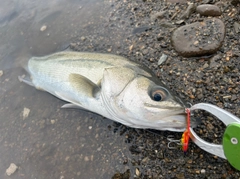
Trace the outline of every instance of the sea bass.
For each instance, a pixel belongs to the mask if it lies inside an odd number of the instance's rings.
[[[139,64],[117,55],[96,53],[76,52],[60,52],[54,54],[42,57],[32,57],[28,62],[27,70],[31,77],[31,81],[19,77],[19,80],[24,82],[37,88],[46,91],[68,103],[62,106],[64,108],[81,108],[96,113],[120,123],[135,128],[144,128],[161,130],[180,131],[184,131],[186,127],[186,120],[185,107],[182,101],[178,98],[174,97],[163,83],[147,68]],[[191,124],[194,125],[196,121],[192,119]]]

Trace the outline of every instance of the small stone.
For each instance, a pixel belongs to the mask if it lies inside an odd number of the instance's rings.
[[[208,63],[206,63],[203,65],[203,69],[204,69],[209,67]]]
[[[193,162],[191,159],[187,161],[187,163],[192,164]]]
[[[65,159],[65,161],[69,161],[70,157],[71,156],[67,156]]]
[[[129,48],[129,51],[132,51],[133,47],[133,46],[132,44]]]
[[[90,131],[92,128],[92,126],[89,126]]]
[[[190,3],[187,9],[186,10],[180,17],[181,19],[185,18],[183,19],[189,18],[192,13],[195,12],[196,8],[196,5],[194,3]]]
[[[81,41],[85,41],[86,39],[83,35],[81,38]]]
[[[85,162],[89,161],[89,157],[87,156],[85,156],[84,159],[84,161],[87,161]]]
[[[231,100],[233,101],[237,99],[237,95],[234,94],[234,96],[233,94]]]
[[[3,71],[1,69],[0,72],[0,78],[3,74]]]
[[[158,18],[163,18],[165,13],[166,13],[166,11],[163,11],[159,12],[151,14],[151,18],[150,16],[151,20],[155,21],[153,20],[156,20]]]
[[[6,173],[9,177],[10,176],[15,173],[18,168],[16,165],[17,164],[11,163],[8,169],[7,168]]]
[[[163,22],[159,25],[162,27],[167,28],[175,28],[175,24],[174,26],[171,22]]]
[[[46,27],[48,26],[44,25],[40,28],[40,32],[41,30],[42,32],[46,30],[48,28]]]
[[[221,59],[222,56],[218,54],[214,56],[210,59],[210,62],[209,67],[212,68],[217,68],[221,65],[217,62],[216,61],[220,59]]]
[[[147,55],[149,51],[147,50],[149,49],[145,49],[142,51],[143,55]]]
[[[136,168],[136,174],[139,178],[140,175],[140,172],[138,168]]]
[[[204,170],[203,168],[200,172],[202,173],[200,174],[205,174],[206,172],[205,168]]]
[[[55,122],[55,120],[51,120],[51,124],[54,124]]]
[[[196,56],[209,55],[214,53],[221,47],[225,37],[225,25],[220,19],[214,18],[210,18],[212,19],[207,19],[202,22],[197,22],[179,27],[173,32],[171,40],[173,46],[177,52],[181,55],[185,57],[191,57]]]
[[[236,22],[234,22],[234,29],[236,33],[239,33],[240,31],[240,24]]]
[[[178,25],[185,23],[184,22],[184,20],[179,20],[174,23]]]
[[[27,118],[29,116],[30,110],[29,108],[24,108],[23,111],[23,120]]]
[[[162,54],[162,55],[158,61],[158,66],[165,62],[167,60],[168,56],[166,54]]]
[[[198,6],[197,5],[196,12],[203,16],[220,16],[222,13],[219,7],[215,5],[207,4],[203,4]]]

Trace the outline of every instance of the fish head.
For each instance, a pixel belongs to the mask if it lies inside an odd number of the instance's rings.
[[[140,75],[132,73],[129,70],[125,71],[122,68],[120,73],[125,75],[119,75],[119,72],[117,78],[111,76],[108,82],[109,84],[106,91],[107,91],[108,95],[105,95],[105,101],[108,101],[108,107],[118,120],[115,120],[132,127],[139,128],[148,128],[160,130],[180,131],[184,131],[186,128],[186,119],[185,106],[183,102],[178,98],[174,97],[164,84],[163,84],[158,80],[152,80],[152,77],[148,76]],[[113,84],[113,86],[109,86]]]
[[[148,78],[142,76],[138,76],[130,83],[126,87],[122,93],[117,97],[117,101],[122,104],[119,106],[124,106],[127,112],[131,119],[135,119],[134,122],[139,121],[140,127],[142,122],[143,125],[149,125],[149,128],[153,128],[161,130],[166,130],[181,131],[186,128],[186,118],[185,107],[182,102],[179,101],[179,99],[174,97],[170,92],[163,84],[159,85],[156,84]]]

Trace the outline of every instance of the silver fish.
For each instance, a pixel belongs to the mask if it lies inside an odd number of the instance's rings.
[[[118,122],[134,128],[145,128],[161,130],[182,131],[186,129],[186,120],[185,107],[182,101],[172,95],[164,84],[147,68],[137,63],[130,61],[123,57],[109,54],[78,52],[60,52],[48,56],[40,57],[32,57],[28,63],[27,70],[31,77],[31,81],[19,77],[19,80],[36,87],[38,89],[44,90],[61,99],[70,103],[61,106],[64,108],[79,108],[91,111]],[[196,121],[193,118],[191,122],[194,125]]]

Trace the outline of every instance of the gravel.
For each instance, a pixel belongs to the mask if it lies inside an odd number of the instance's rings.
[[[172,0],[167,2],[161,2],[153,0],[143,1],[130,1],[132,2],[112,0],[112,6],[111,15],[104,26],[110,27],[104,31],[99,30],[97,34],[87,35],[83,45],[81,39],[77,39],[71,44],[70,48],[77,51],[104,52],[108,52],[107,49],[111,48],[111,53],[118,54],[138,62],[147,66],[179,97],[193,104],[204,102],[216,105],[240,117],[239,101],[240,97],[240,70],[240,37],[234,28],[234,23],[240,22],[239,15],[240,9],[239,5],[235,6],[228,2],[209,1],[209,3],[216,5],[220,8],[222,15],[217,18],[200,17],[199,13],[195,12],[194,8],[202,4],[208,3],[207,1],[196,3],[193,0],[190,5],[183,1],[176,3]],[[236,170],[225,160],[210,154],[198,148],[195,144],[191,142],[187,153],[185,154],[179,149],[168,149],[167,144],[168,144],[167,137],[172,134],[176,140],[181,138],[181,133],[177,133],[165,131],[159,131],[135,129],[129,128],[120,124],[114,123],[116,127],[110,127],[109,129],[125,137],[125,142],[128,147],[127,151],[116,145],[117,150],[121,150],[121,154],[116,154],[114,160],[120,162],[114,166],[116,172],[112,177],[113,179],[138,178],[210,178],[240,178],[240,172]],[[175,50],[171,42],[171,37],[179,29],[183,29],[190,26],[209,30],[209,38],[213,38],[209,44],[216,46],[206,53],[192,52],[183,52]],[[200,111],[194,115],[203,121],[195,130],[204,140],[215,143],[220,144],[225,127],[223,123],[210,114]],[[194,44],[198,38],[204,38],[204,30],[196,36],[196,30],[192,35],[194,40],[189,43]],[[168,57],[165,62],[158,65],[158,61],[162,56],[163,53]],[[179,46],[186,46],[189,42],[185,41],[180,41]],[[110,39],[113,35],[115,40]],[[102,148],[100,152],[105,152]],[[128,151],[132,155],[127,155]]]

